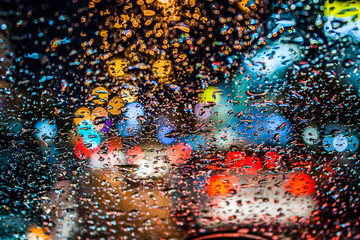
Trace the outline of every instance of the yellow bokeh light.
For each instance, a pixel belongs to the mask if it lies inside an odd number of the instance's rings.
[[[351,20],[355,21],[358,20],[360,16],[360,2],[359,0],[347,1],[333,1],[331,2],[328,0],[324,3],[324,15],[327,16],[331,16],[339,18],[342,18],[358,16],[354,19]]]
[[[200,94],[199,93],[199,98],[200,102],[208,103],[213,102],[217,104],[220,101],[221,97],[221,96],[218,89],[216,87],[212,86],[206,89]]]
[[[125,88],[120,91],[120,96],[122,100],[126,103],[136,102],[135,101],[137,100],[138,96],[138,91],[136,87],[131,85],[129,85],[129,86]]]
[[[104,87],[98,87],[94,89],[91,94],[92,96],[93,102],[100,105],[105,103],[108,99],[109,95],[108,90]]]
[[[115,77],[123,77],[125,74],[125,68],[129,67],[128,66],[127,61],[124,59],[114,59],[116,60],[109,61],[108,64],[108,71],[110,75],[110,76]]]

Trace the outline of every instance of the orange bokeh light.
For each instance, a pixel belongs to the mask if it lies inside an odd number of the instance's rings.
[[[230,193],[230,191],[234,189],[234,185],[236,184],[235,178],[233,176],[215,175],[209,179],[209,182],[206,187],[206,190],[209,196],[214,196],[218,195],[220,196],[224,196]]]
[[[122,147],[122,139],[119,137],[111,137],[110,139],[106,141],[106,142],[108,149],[109,152],[116,151],[120,151]]]
[[[315,188],[315,181],[308,175],[304,173],[295,173],[297,174],[292,174],[289,179],[286,183],[284,187],[290,192],[294,195],[299,196],[305,196],[310,195],[314,192]]]
[[[33,227],[29,228],[27,236],[27,239],[32,240],[50,240],[51,238],[48,232],[42,227],[32,226]]]

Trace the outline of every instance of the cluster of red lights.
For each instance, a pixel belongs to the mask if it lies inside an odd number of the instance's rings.
[[[233,170],[238,170],[242,173],[247,174],[258,174],[260,170],[265,169],[272,169],[276,168],[280,166],[281,156],[275,151],[270,151],[266,153],[262,160],[260,158],[252,156],[247,156],[245,152],[234,151],[227,154],[225,161],[227,168]],[[305,196],[309,195],[313,193],[315,188],[315,181],[306,173],[301,172],[299,173],[295,173],[290,175],[288,181],[287,179],[283,187],[286,188],[288,192],[296,196]],[[229,194],[234,188],[237,182],[236,177],[228,174],[218,174],[212,176],[208,181],[206,188],[206,190],[209,196],[225,196]]]

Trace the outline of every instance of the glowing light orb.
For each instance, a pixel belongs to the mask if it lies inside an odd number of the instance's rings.
[[[120,137],[114,136],[115,137],[111,137],[106,140],[106,145],[108,149],[108,151],[120,151],[122,147],[122,139]]]
[[[315,181],[308,175],[304,173],[295,173],[297,174],[292,174],[285,184],[284,188],[286,189],[294,195],[297,196],[305,196],[313,194],[313,193],[315,189]]]
[[[264,161],[264,166],[268,168],[268,169],[272,169],[275,168],[280,165],[281,157],[278,153],[279,152],[274,151],[270,151],[266,153],[265,152]]]
[[[210,178],[206,187],[207,194],[210,196],[225,196],[229,194],[232,190],[234,190],[236,184],[236,180],[234,177],[230,176],[219,175],[215,175]]]
[[[209,119],[211,115],[211,112],[210,107],[203,103],[199,103],[195,105],[194,110],[194,111],[196,118],[204,120],[205,119]]]
[[[98,105],[106,104],[104,103],[108,100],[109,94],[108,90],[104,87],[98,87],[94,89],[91,94],[92,95],[92,99],[95,104],[100,104]]]
[[[166,78],[170,76],[172,69],[172,64],[170,60],[160,59],[154,62],[152,66],[152,70],[154,74],[155,77],[160,78]]]
[[[168,148],[164,148],[164,145],[153,144],[155,145],[150,144],[150,145],[142,147],[136,147],[133,149],[128,151],[127,155],[128,159],[128,162],[139,166],[132,172],[134,177],[140,179],[153,178],[157,178],[165,176],[168,172],[170,168],[170,163],[167,159]]]
[[[111,125],[111,122],[109,118],[108,113],[106,109],[102,107],[97,107],[92,111],[91,118],[93,123],[96,131],[100,131],[107,132],[109,129]]]
[[[144,108],[142,104],[137,102],[131,102],[133,103],[126,104],[125,109],[124,115],[128,120],[133,121],[133,122],[138,120],[139,117],[143,117],[144,115]]]
[[[230,152],[227,156],[226,160],[225,160],[228,167],[231,168],[235,168],[239,169],[243,172],[249,174],[256,174],[261,168],[262,170],[262,163],[260,159],[256,157],[246,156],[245,153],[241,152]]]
[[[183,143],[179,143],[179,144],[172,146],[168,151],[168,157],[171,162],[175,164],[181,164],[185,161],[190,158],[192,150],[191,146],[188,144]]]
[[[52,140],[57,134],[57,127],[54,121],[46,119],[44,120],[39,120],[35,125],[35,132],[36,130],[35,136],[38,140],[45,141],[52,141]]]
[[[142,150],[142,148],[138,146],[134,146],[134,148],[127,151],[127,154],[128,162],[134,164],[138,164],[141,160],[145,158],[145,154]]]
[[[160,126],[158,130],[157,136],[161,143],[168,145],[172,144],[176,141],[177,137],[172,135],[175,129],[170,125],[166,125],[164,126]]]
[[[83,138],[84,146],[85,146],[91,150],[96,148],[100,145],[101,141],[101,137],[99,133],[95,132],[94,133],[86,135]]]
[[[219,91],[216,87],[212,86],[203,91],[203,93],[199,94],[199,101],[202,103],[219,103],[221,96]]]
[[[326,16],[327,20],[324,24],[324,31],[326,36],[332,39],[337,40],[348,36],[357,41],[360,41],[360,0],[348,1],[337,1],[339,0],[332,1],[326,0],[324,6],[324,16]]]
[[[125,105],[123,100],[119,97],[113,97],[109,102],[107,106],[107,108],[110,114],[114,115],[118,115],[121,114],[121,110]]]
[[[33,226],[29,228],[27,235],[27,239],[30,240],[51,240],[51,238],[50,233],[46,232],[44,228],[42,227]]]
[[[325,150],[329,152],[330,152],[334,150],[333,143],[333,137],[325,137],[323,140],[322,144]]]
[[[96,128],[93,123],[92,121],[88,120],[83,120],[77,127],[77,131],[81,137],[88,136],[86,135],[93,134],[95,131],[96,133]]]
[[[225,160],[226,164],[229,168],[238,167],[240,167],[241,166],[240,161],[243,161],[241,160],[245,159],[246,155],[244,152],[240,152],[236,151],[235,152],[231,152],[227,154],[227,156]]]
[[[94,154],[98,152],[99,151],[101,147],[100,145],[93,149],[88,148],[88,146],[85,146],[83,139],[84,138],[79,138],[74,149],[74,152],[77,158],[78,157],[80,159],[84,159],[90,157]]]
[[[140,132],[142,127],[137,121],[131,120],[127,120],[118,122],[116,127],[117,131],[120,135],[121,136],[125,137],[134,136],[138,135]]]
[[[175,5],[176,0],[156,0],[156,3],[159,8],[168,8],[174,5]]]
[[[108,71],[110,75],[111,76],[116,78],[117,77],[123,77],[125,74],[125,70],[128,66],[127,61],[124,59],[115,59],[113,60],[108,62]]]
[[[130,85],[126,84],[120,91],[120,96],[122,100],[126,103],[131,103],[137,101],[138,96],[139,92],[138,88],[132,85]]]
[[[73,120],[75,125],[81,124],[80,123],[84,120],[91,120],[91,112],[88,108],[84,107],[80,107],[80,108],[76,110],[74,114],[74,118]]]
[[[347,150],[352,151],[350,152],[354,152],[358,149],[359,145],[359,141],[357,137],[353,135],[349,135],[351,136],[347,136],[348,144]]]
[[[305,144],[309,145],[313,145],[318,143],[320,139],[320,135],[317,129],[313,127],[307,127],[302,133],[302,138]]]
[[[300,45],[291,43],[285,43],[281,38],[268,45],[271,49],[265,48],[258,52],[254,57],[245,59],[243,66],[246,70],[243,74],[241,82],[246,82],[247,86],[247,90],[251,91],[253,93],[261,93],[268,92],[271,90],[277,90],[282,87],[285,81],[283,78],[290,67],[297,61],[301,59],[301,54]]]
[[[109,151],[106,153],[102,153],[99,151],[95,153],[90,156],[90,162],[92,167],[96,169],[111,168],[115,167],[116,166],[126,165],[127,161],[125,153],[121,152],[122,151],[112,150],[114,151]]]
[[[338,152],[342,152],[346,150],[348,145],[348,141],[346,137],[343,134],[339,134],[333,138],[333,145],[334,149]]]

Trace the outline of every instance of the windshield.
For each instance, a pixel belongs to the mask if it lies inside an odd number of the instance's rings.
[[[56,1],[36,0],[1,0],[0,8],[0,239],[355,239],[359,238],[359,154],[360,32],[360,2],[356,0],[304,0],[298,1],[256,0],[71,0]]]

